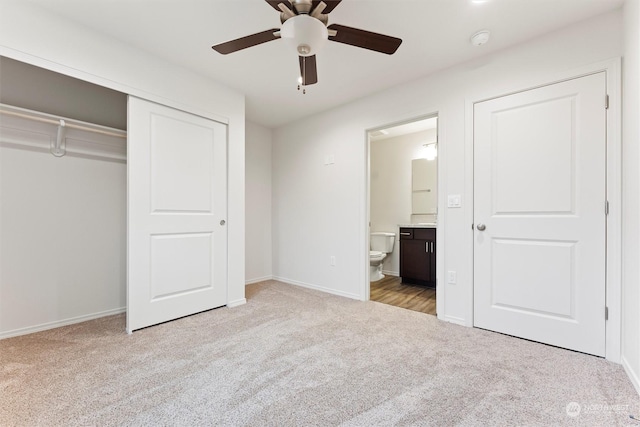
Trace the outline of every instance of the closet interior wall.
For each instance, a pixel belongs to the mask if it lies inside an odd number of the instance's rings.
[[[41,101],[27,87],[34,84],[32,73],[51,73],[45,77],[38,75],[37,86],[48,84],[51,91],[60,91],[60,75],[28,66],[12,74],[14,63],[7,67],[7,58],[1,58],[0,104],[0,338],[24,334],[125,311],[126,302],[126,131],[97,125],[99,119],[91,123],[75,120],[79,115],[88,118],[86,104],[96,104],[96,111],[105,108],[97,88],[86,91],[87,83],[64,77],[64,91],[54,103],[45,91],[40,91]],[[126,96],[122,94],[121,101],[111,106],[122,110],[109,117],[126,117]],[[54,155],[56,141],[60,141],[62,151]],[[50,114],[49,104],[56,106],[55,115]],[[39,111],[27,110],[39,105],[43,106]],[[5,105],[9,100],[21,108]]]

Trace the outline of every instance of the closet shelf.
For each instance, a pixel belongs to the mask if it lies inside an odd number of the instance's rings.
[[[57,157],[66,155],[122,162],[126,162],[126,131],[121,130],[67,118],[58,117],[48,114],[4,104],[0,104],[0,146],[50,152]]]

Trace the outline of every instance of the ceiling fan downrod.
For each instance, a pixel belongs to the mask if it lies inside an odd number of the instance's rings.
[[[307,79],[306,72],[306,57],[301,57],[301,74],[302,74],[299,78],[298,91],[300,91],[302,85],[302,91],[303,95],[306,95],[306,77]]]

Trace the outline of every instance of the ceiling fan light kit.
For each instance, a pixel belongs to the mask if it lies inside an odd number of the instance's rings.
[[[298,15],[285,21],[282,26],[280,33],[281,38],[287,41],[296,51],[301,56],[309,56],[314,55],[320,51],[325,45],[328,39],[328,32],[327,28],[322,22],[317,19],[307,15]]]
[[[327,41],[332,41],[392,55],[402,43],[401,39],[341,25],[333,24],[328,26],[328,14],[343,0],[264,0],[271,6],[280,13],[281,29],[271,29],[230,41],[212,46],[213,49],[222,54],[227,54],[281,38],[294,48],[299,57],[300,75],[298,88],[317,83],[317,75],[316,54],[325,46]]]

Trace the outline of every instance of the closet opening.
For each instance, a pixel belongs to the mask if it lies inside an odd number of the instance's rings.
[[[127,95],[119,92],[5,57],[0,57],[0,339],[30,333],[123,312],[126,308],[127,140]]]

